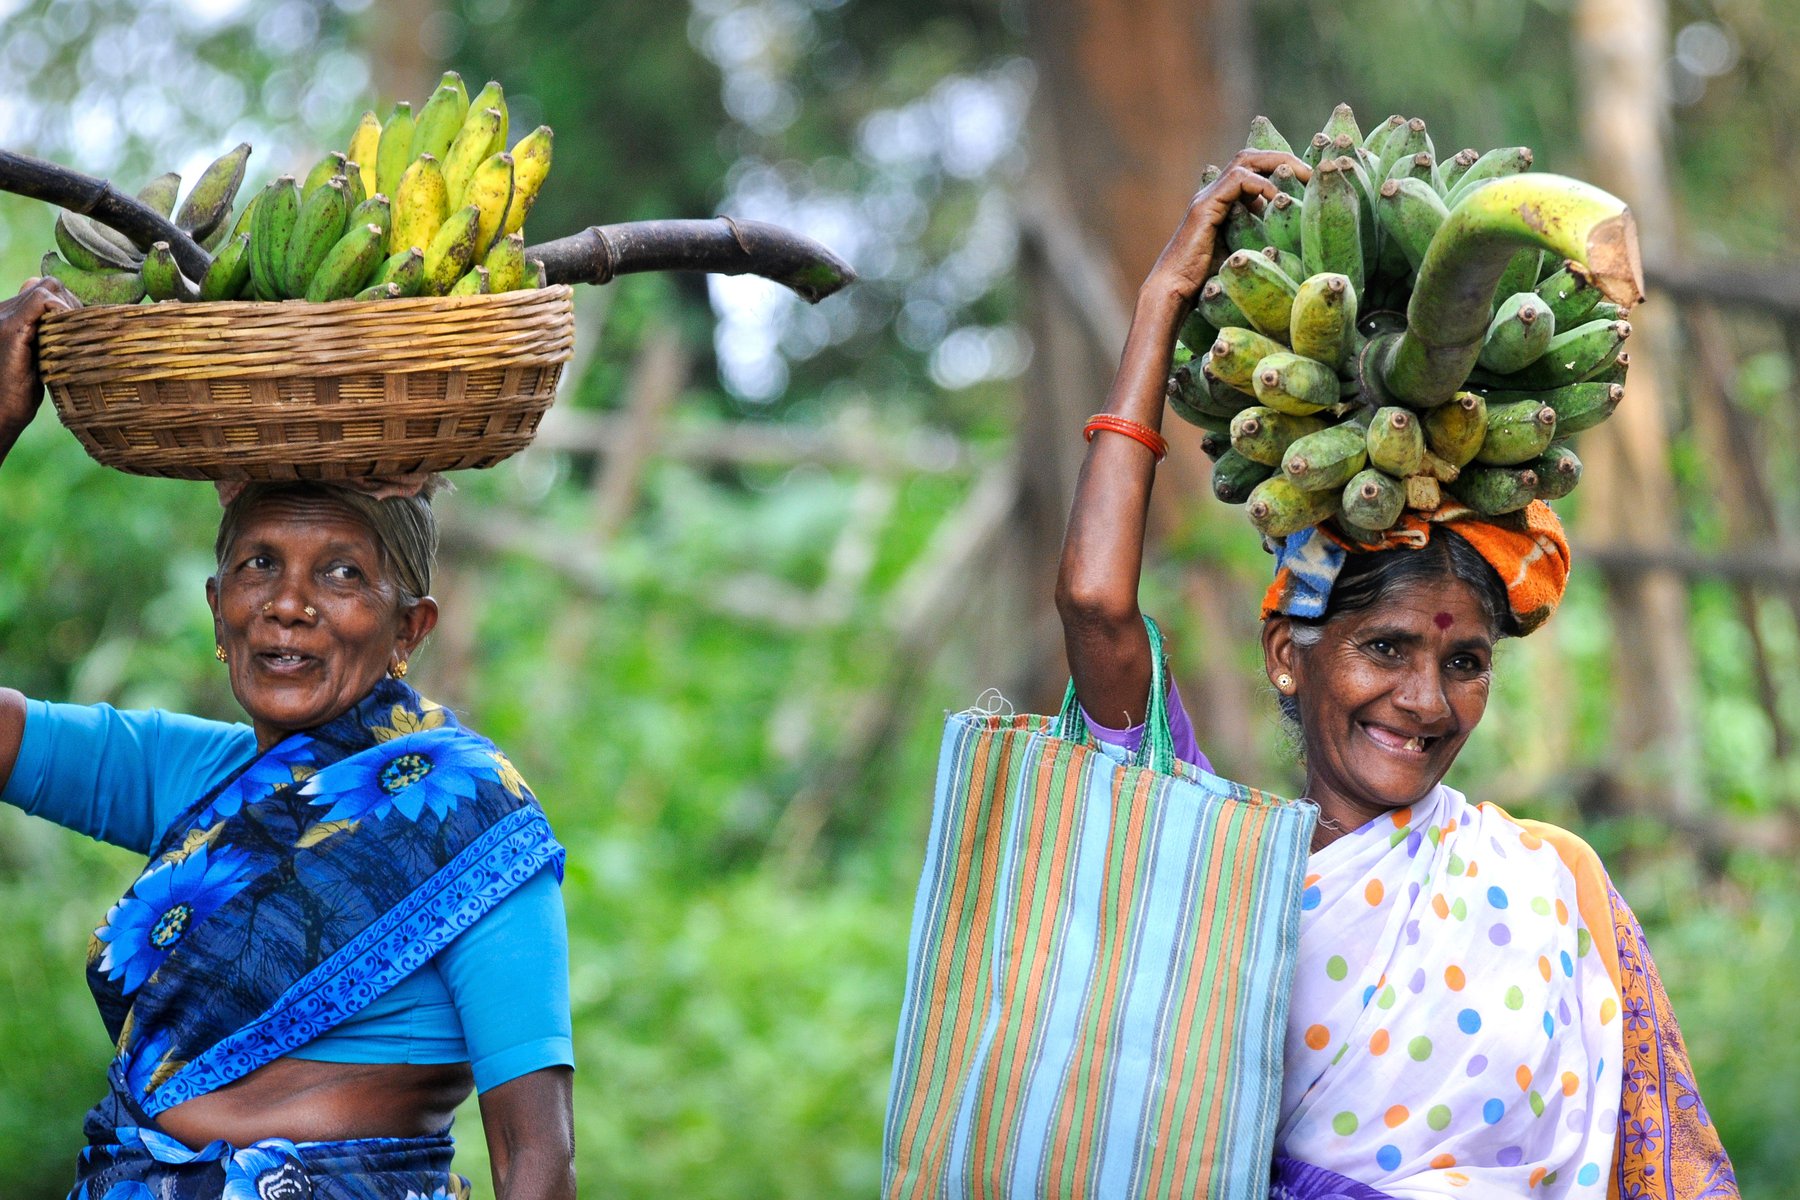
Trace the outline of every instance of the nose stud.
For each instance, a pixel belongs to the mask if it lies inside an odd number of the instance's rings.
[[[265,603],[262,607],[261,612],[265,615],[272,611],[274,605],[272,601]]]
[[[304,606],[303,611],[308,619],[316,619],[317,615],[318,615],[316,609],[311,606]]]

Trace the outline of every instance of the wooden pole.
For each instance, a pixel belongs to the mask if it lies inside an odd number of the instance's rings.
[[[1668,55],[1667,16],[1663,0],[1579,0],[1574,16],[1576,72],[1580,82],[1581,128],[1593,178],[1632,205],[1646,260],[1669,261],[1674,237],[1674,204],[1666,176],[1662,137],[1668,115],[1662,75]],[[1700,807],[1697,687],[1684,580],[1672,571],[1608,572],[1609,596],[1615,639],[1614,751],[1635,800],[1691,818]],[[1584,539],[1622,546],[1661,547],[1680,543],[1665,405],[1669,341],[1678,334],[1668,305],[1651,303],[1633,312],[1632,368],[1625,402],[1614,419],[1587,436],[1582,451],[1587,470],[1580,498]]]

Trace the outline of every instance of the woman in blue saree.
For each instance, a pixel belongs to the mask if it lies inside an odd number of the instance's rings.
[[[148,855],[147,867],[94,931],[88,978],[115,1049],[104,1096],[89,1113],[70,1200],[446,1200],[468,1196],[469,1182],[452,1173],[451,1113],[477,1089],[500,1200],[563,1200],[574,1195],[566,932],[558,888],[564,855],[524,780],[498,749],[404,683],[408,660],[438,621],[428,587],[437,534],[426,490],[401,486],[370,491],[308,484],[253,484],[228,498],[217,541],[218,571],[207,583],[219,658],[250,724],[222,724],[176,714],[48,703],[0,689],[0,799],[79,831]],[[52,281],[33,281],[0,308],[0,462],[42,401],[32,356],[37,318],[74,302]]]

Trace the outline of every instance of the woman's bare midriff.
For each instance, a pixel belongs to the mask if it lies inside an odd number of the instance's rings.
[[[155,1118],[162,1131],[196,1150],[218,1139],[240,1147],[264,1138],[281,1138],[296,1142],[334,1141],[382,1137],[417,1137],[437,1134],[448,1127],[455,1109],[473,1090],[473,1077],[467,1063],[428,1065],[331,1063],[281,1057],[225,1088],[177,1105]]]

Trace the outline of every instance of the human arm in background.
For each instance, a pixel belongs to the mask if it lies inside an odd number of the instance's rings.
[[[1148,642],[1137,603],[1146,520],[1155,464],[1151,450],[1128,437],[1103,432],[1092,438],[1078,480],[1062,554],[1056,601],[1064,626],[1066,651],[1079,700],[1088,714],[1099,714],[1106,725],[1113,727],[1122,715],[1129,726],[1142,722],[1151,674]],[[1160,430],[1165,392],[1176,336],[1222,249],[1219,230],[1233,203],[1272,197],[1278,189],[1265,176],[1280,164],[1289,164],[1303,181],[1311,175],[1305,164],[1288,154],[1244,150],[1221,175],[1193,198],[1182,222],[1141,286],[1121,360],[1103,411]]]
[[[43,389],[36,362],[36,335],[38,323],[44,312],[80,305],[56,279],[27,279],[16,296],[0,304],[0,463],[5,459],[41,404]],[[24,696],[11,689],[0,689],[0,783],[10,775],[24,729]]]

